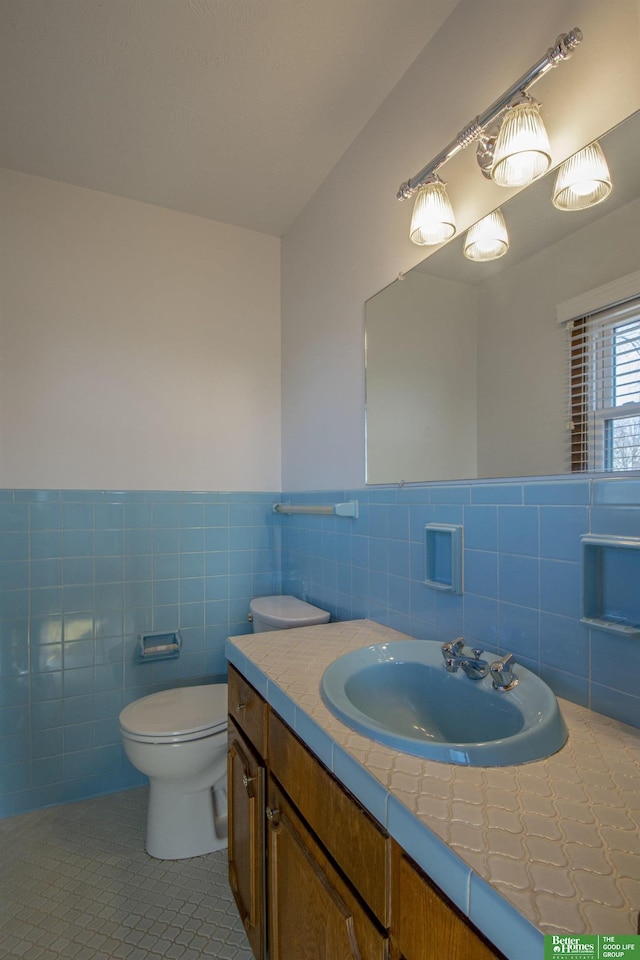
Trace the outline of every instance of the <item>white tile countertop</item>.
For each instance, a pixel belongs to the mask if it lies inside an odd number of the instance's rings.
[[[507,767],[468,767],[432,761],[398,752],[351,730],[331,713],[320,697],[320,681],[325,668],[341,654],[371,644],[412,638],[372,621],[359,620],[235,637],[227,641],[227,657],[316,754],[481,931],[511,960],[541,960],[543,934],[635,934],[640,906],[640,731],[561,699],[559,703],[570,734],[567,743],[558,753],[539,761]]]

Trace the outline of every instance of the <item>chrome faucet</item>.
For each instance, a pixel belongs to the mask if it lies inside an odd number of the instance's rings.
[[[467,677],[473,680],[483,679],[489,673],[489,665],[487,661],[480,659],[484,650],[472,648],[468,654],[464,652],[465,645],[463,637],[459,637],[454,641],[445,642],[441,646],[441,650],[445,663],[445,669],[449,672],[453,673],[457,672],[458,668],[462,668]]]
[[[516,662],[513,653],[506,653],[498,660],[492,663],[490,667],[493,688],[502,692],[506,692],[514,688],[519,682],[518,677],[513,674],[513,667]]]

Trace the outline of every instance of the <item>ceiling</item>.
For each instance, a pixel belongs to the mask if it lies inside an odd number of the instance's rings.
[[[278,236],[283,234],[348,147],[457,4],[459,0],[0,0],[0,166],[151,203]]]

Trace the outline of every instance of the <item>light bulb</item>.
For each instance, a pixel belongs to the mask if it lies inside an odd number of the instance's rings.
[[[527,185],[545,173],[551,162],[550,146],[547,134],[539,112],[539,104],[524,94],[521,99],[509,107],[496,141],[491,173],[492,179],[501,186],[512,187]]]
[[[609,195],[612,189],[612,183],[607,163],[599,143],[596,141],[572,156],[560,166],[554,187],[553,204],[560,210],[568,211],[584,209],[604,201]]]
[[[451,238],[456,230],[454,213],[446,191],[445,185],[439,178],[435,177],[420,187],[415,203],[410,228],[410,240],[419,245],[433,245],[441,243]]]
[[[507,229],[501,210],[497,209],[476,223],[468,230],[465,240],[463,252],[465,257],[473,261],[484,262],[497,259],[506,254],[509,248],[509,241]]]

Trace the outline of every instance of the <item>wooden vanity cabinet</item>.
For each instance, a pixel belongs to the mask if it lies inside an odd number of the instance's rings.
[[[482,938],[459,911],[444,898],[442,894],[396,842],[391,840],[391,932],[393,960],[440,960],[445,957],[449,960],[505,960],[504,956]]]
[[[505,960],[444,897],[401,848],[386,833],[233,667],[229,667],[229,742],[228,769],[229,875],[232,890],[256,960],[393,960]]]

